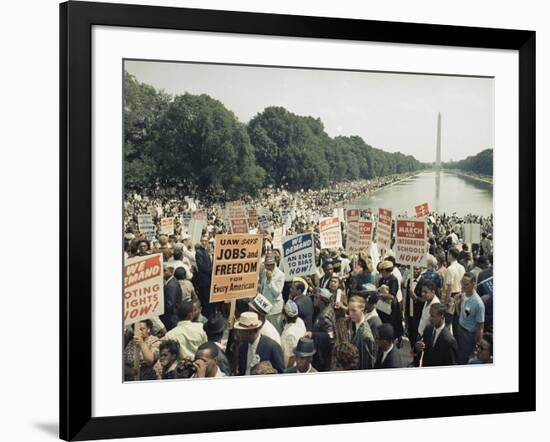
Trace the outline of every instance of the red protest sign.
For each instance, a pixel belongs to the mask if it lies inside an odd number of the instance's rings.
[[[394,248],[396,263],[424,267],[426,266],[427,242],[427,233],[426,220],[410,219],[398,219],[396,222],[396,240]]]
[[[162,254],[156,254],[140,257],[135,257],[127,260],[124,267],[124,324],[127,325],[155,316],[161,316],[164,312],[163,282],[162,261]]]
[[[248,213],[248,218],[250,223],[253,224],[257,224],[258,220],[257,215],[258,217],[256,208],[252,207],[253,208],[249,208]]]
[[[231,230],[233,234],[245,234],[249,232],[248,222],[246,218],[242,218],[238,219],[232,219],[230,220],[231,226]]]
[[[430,212],[429,211],[429,207],[427,202],[420,205],[416,206],[415,207],[416,215],[417,217],[421,217],[428,216]]]

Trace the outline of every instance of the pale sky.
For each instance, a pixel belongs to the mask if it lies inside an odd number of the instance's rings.
[[[207,94],[220,101],[244,123],[268,106],[281,106],[295,114],[320,118],[330,137],[360,135],[369,145],[388,151],[409,154],[424,162],[435,162],[437,113],[442,113],[442,161],[459,160],[488,148],[493,148],[494,80],[489,78],[456,77],[428,75],[338,71],[244,66],[138,61],[126,61],[125,68],[141,82],[149,84],[170,94]]]

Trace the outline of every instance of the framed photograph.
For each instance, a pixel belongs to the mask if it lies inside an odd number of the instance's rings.
[[[535,410],[534,302],[520,302],[519,276],[534,268],[535,232],[535,32],[529,31],[68,1],[60,6],[61,269],[60,274],[60,437],[69,441],[526,411]],[[535,292],[533,281],[522,281],[522,291]]]

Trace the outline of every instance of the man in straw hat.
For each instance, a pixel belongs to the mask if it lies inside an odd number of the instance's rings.
[[[284,362],[283,353],[280,345],[268,337],[261,335],[260,330],[263,324],[256,312],[244,312],[240,316],[234,327],[238,334],[238,338],[241,342],[238,355],[238,360],[237,375],[250,375],[251,368],[262,361],[270,361],[272,365],[278,373],[282,373],[284,369]]]
[[[316,351],[315,348],[314,342],[311,338],[302,337],[298,342],[296,346],[293,351],[295,359],[295,366],[286,369],[283,373],[313,373],[318,371],[311,365],[312,358]]]
[[[387,313],[378,308],[378,313],[383,323],[389,323],[393,326],[395,336],[398,340],[397,345],[400,349],[403,331],[401,308],[400,304],[397,299],[397,294],[399,287],[398,279],[394,276],[393,271],[394,266],[392,260],[384,260],[379,265],[381,277],[378,283],[380,299],[391,305],[391,312]]]

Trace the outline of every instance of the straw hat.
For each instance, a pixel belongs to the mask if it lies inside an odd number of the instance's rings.
[[[391,261],[387,260],[380,262],[380,270],[388,270],[393,268],[394,266],[394,265]]]
[[[254,312],[245,312],[240,315],[238,322],[235,323],[234,328],[238,330],[251,330],[260,328],[263,324],[261,320],[258,318],[258,314]]]
[[[305,288],[304,289],[303,293],[307,293],[309,285],[308,284],[305,279],[304,279],[300,277],[294,277],[292,281],[293,283],[295,282],[299,282],[303,284]]]

